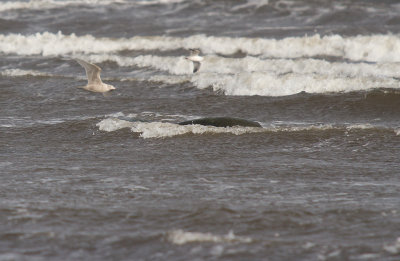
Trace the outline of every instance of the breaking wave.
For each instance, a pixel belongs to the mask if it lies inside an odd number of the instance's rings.
[[[174,123],[160,122],[139,122],[141,121],[133,122],[119,119],[115,118],[107,118],[98,123],[99,130],[104,131],[110,132],[118,130],[125,128],[130,128],[132,132],[136,133],[140,133],[140,137],[145,138],[161,138],[172,137],[180,135],[189,134],[218,134],[225,133],[229,134],[240,135],[250,133],[262,132],[262,128],[250,127],[229,127],[223,128],[210,126],[196,125],[179,125]]]
[[[400,54],[394,51],[400,47],[400,37],[395,35],[381,35],[346,37],[337,35],[321,37],[317,35],[309,37],[291,37],[280,40],[271,39],[219,37],[200,35],[185,37],[167,37],[163,36],[120,38],[97,38],[90,35],[78,36],[74,34],[65,35],[60,32],[56,34],[46,32],[26,36],[18,34],[0,35],[0,52],[7,54],[29,55],[81,57],[96,63],[114,62],[119,66],[149,69],[152,73],[142,80],[156,81],[171,84],[190,82],[199,89],[209,88],[227,95],[247,95],[280,96],[291,95],[303,92],[310,93],[332,93],[369,90],[378,88],[399,89],[400,81],[397,77],[400,70]],[[192,63],[184,59],[184,50],[193,47],[199,47],[206,54],[199,73],[192,74]],[[118,53],[127,50],[142,50],[144,53],[154,51],[160,52],[173,50],[182,51],[182,55],[170,56],[143,54],[136,56],[124,56]],[[18,76],[25,75],[41,76],[42,72],[14,70],[0,72],[4,75]],[[232,58],[221,56],[234,54],[241,51],[247,54],[242,58]],[[317,56],[336,56],[343,60],[330,61]],[[123,76],[120,80],[130,80]]]
[[[43,9],[48,9],[64,7],[74,5],[80,5],[84,4],[89,5],[89,4],[102,5],[114,3],[123,3],[126,1],[120,0],[115,1],[111,0],[96,0],[74,1],[65,1],[43,0],[31,0],[26,2],[18,1],[14,1],[0,2],[0,12],[9,11],[9,10],[30,9],[34,10]]]
[[[391,34],[347,37],[338,35],[324,36],[319,35],[299,37],[288,37],[280,40],[274,39],[234,37],[220,37],[201,35],[195,35],[187,37],[147,36],[137,36],[129,38],[99,38],[89,35],[78,36],[74,34],[66,35],[60,32],[56,34],[45,32],[26,36],[19,34],[0,35],[0,52],[27,55],[63,55],[79,53],[107,53],[125,50],[158,50],[162,51],[193,48],[200,48],[205,54],[216,54],[231,55],[239,52],[251,55],[280,58],[300,58],[305,57],[328,56],[338,57],[355,61],[384,62],[395,62],[400,61],[400,53],[395,50],[400,49],[400,36]]]
[[[229,58],[213,55],[204,56],[205,59],[201,67],[201,72],[225,74],[232,74],[246,72],[260,72],[280,74],[292,73],[305,74],[313,74],[334,75],[338,77],[376,76],[383,77],[399,77],[400,63],[367,63],[331,62],[324,60],[310,58],[288,59],[265,59],[257,57],[247,56],[243,58]],[[191,63],[186,60],[183,56],[165,56],[141,55],[134,57],[128,57],[112,54],[93,54],[85,56],[90,60],[99,63],[109,61],[115,62],[120,66],[130,66],[149,67],[164,71],[176,75],[192,73]]]
[[[86,5],[96,5],[96,6],[100,5],[121,4],[154,5],[152,4],[164,4],[179,3],[185,0],[138,0],[134,1],[120,0],[86,0],[82,1],[74,0],[61,1],[49,0],[31,0],[26,2],[18,1],[12,1],[0,2],[0,12],[12,10],[28,9],[33,10],[46,9],[61,8],[69,6]]]
[[[180,125],[175,123],[155,121],[151,122],[131,121],[119,119],[114,117],[104,119],[96,124],[100,131],[113,132],[121,129],[128,128],[134,133],[139,133],[141,138],[165,138],[188,134],[198,135],[211,134],[230,134],[237,135],[263,133],[295,132],[312,131],[327,131],[332,130],[345,131],[368,130],[385,130],[399,135],[399,129],[394,129],[386,127],[367,124],[336,125],[326,124],[281,125],[269,125],[262,128],[256,127],[242,127],[238,126],[230,127],[218,127],[198,125]]]
[[[168,84],[177,84],[189,82],[197,88],[202,89],[211,87],[214,91],[223,93],[227,95],[241,95],[282,96],[298,94],[302,92],[309,93],[334,93],[358,91],[367,91],[380,88],[391,89],[398,89],[400,85],[399,79],[394,77],[396,66],[391,67],[385,64],[381,65],[355,64],[356,65],[334,63],[330,71],[328,62],[309,59],[296,61],[288,60],[267,61],[254,58],[243,59],[243,64],[236,59],[231,59],[215,57],[208,57],[205,61],[201,72],[193,75],[191,73],[192,64],[182,57],[164,57],[148,55],[131,58],[114,55],[92,55],[86,58],[93,62],[98,63],[109,61],[115,62],[120,66],[147,68],[154,71],[153,75],[147,76],[138,75],[134,78],[124,77],[111,77],[109,72],[103,73],[103,80],[108,81],[143,81],[160,82]],[[0,71],[0,75],[13,77],[26,76],[51,77],[69,77],[81,80],[83,76],[54,75],[34,70],[9,69]],[[374,68],[382,74],[373,75]],[[168,75],[161,74],[156,71],[167,71]]]
[[[273,74],[263,73],[240,73],[233,75],[224,75],[212,74],[204,76],[195,76],[192,80],[197,87],[201,89],[211,86],[214,91],[221,91],[227,95],[241,95],[246,96],[250,95],[273,96],[282,96],[298,94],[302,92],[309,93],[332,93],[341,92],[362,91],[380,87],[395,88],[399,87],[399,81],[394,79],[387,78],[365,77],[344,77],[338,78],[333,76],[319,75],[306,75],[291,73],[281,76]]]
[[[49,74],[38,71],[32,70],[11,69],[6,69],[8,70],[0,71],[0,75],[3,76],[17,77],[24,76],[28,76],[45,77],[50,77],[55,76],[50,74]]]
[[[167,233],[167,240],[174,244],[181,245],[189,243],[201,242],[206,243],[250,243],[254,241],[250,238],[246,237],[237,236],[231,231],[226,235],[217,235],[210,233],[192,232],[188,232],[181,230],[172,230]]]
[[[394,63],[382,63],[378,64],[362,63],[349,63],[329,62],[324,60],[310,59],[270,59],[266,60],[255,57],[247,57],[240,59],[227,58],[216,56],[206,56],[200,72],[192,76],[186,77],[182,75],[191,75],[192,64],[182,57],[177,57],[146,55],[142,55],[135,57],[123,57],[116,55],[90,55],[88,59],[99,63],[107,61],[114,61],[120,66],[128,66],[149,67],[154,69],[168,72],[170,77],[159,77],[158,80],[176,83],[190,81],[198,88],[202,89],[212,87],[214,91],[220,91],[228,95],[247,95],[280,96],[297,94],[301,92],[312,93],[329,93],[359,91],[364,91],[377,88],[398,88],[400,83],[396,76],[400,70],[400,64]],[[156,76],[150,79],[157,80]]]
[[[69,116],[71,117],[46,119],[47,120],[41,119],[34,119],[30,117],[0,117],[0,128],[27,128],[41,126],[45,125],[47,126],[61,124],[67,122],[82,122],[87,120],[94,119],[94,117],[84,116]]]

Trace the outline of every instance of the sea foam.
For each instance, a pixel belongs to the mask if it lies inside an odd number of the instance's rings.
[[[110,61],[126,67],[137,67],[152,71],[151,75],[144,80],[164,82],[170,84],[190,82],[199,89],[209,88],[227,95],[247,95],[280,96],[297,94],[301,92],[312,93],[332,93],[369,90],[379,88],[399,88],[400,82],[397,76],[400,69],[400,55],[393,51],[400,46],[400,38],[395,35],[381,35],[346,37],[335,35],[322,37],[318,36],[290,37],[279,40],[273,39],[219,37],[200,35],[184,37],[168,37],[162,36],[122,38],[99,38],[89,35],[78,36],[74,34],[65,35],[60,32],[56,34],[46,32],[32,35],[22,35],[18,34],[0,35],[0,51],[6,54],[81,57],[92,62],[99,63]],[[134,57],[120,55],[117,53],[124,50],[163,51],[185,49],[197,46],[202,49],[205,58],[198,73],[192,74],[192,63],[184,59],[184,55],[174,56],[160,56],[145,54]],[[242,58],[221,57],[221,54],[233,54],[240,51],[248,54]],[[336,56],[342,58],[341,62],[333,62],[316,57],[315,56]],[[160,75],[160,70],[168,75]],[[122,76],[121,80],[128,80]]]
[[[62,1],[50,0],[32,0],[28,1],[12,1],[0,2],[0,12],[25,9],[32,10],[62,8],[70,6],[85,5],[105,5],[118,4],[131,5],[133,4],[140,5],[169,4],[181,2],[185,0],[143,0],[139,1],[115,0],[86,0],[82,1],[74,0],[66,0]]]
[[[134,122],[122,120],[115,118],[107,118],[98,123],[99,130],[104,131],[110,132],[125,128],[130,128],[132,132],[136,133],[140,133],[140,137],[145,138],[161,138],[172,137],[180,135],[189,134],[219,134],[224,133],[229,134],[240,135],[250,133],[262,132],[264,130],[261,128],[249,127],[239,127],[241,126],[227,127],[223,128],[210,126],[196,125],[179,125],[174,123],[162,122],[142,122],[138,121]]]
[[[181,245],[189,243],[201,242],[216,243],[250,243],[254,241],[249,237],[245,237],[237,236],[231,231],[226,235],[216,235],[211,233],[193,232],[189,232],[182,230],[172,230],[167,233],[167,240],[174,244]]]
[[[400,65],[396,63],[383,63],[379,64],[359,63],[352,64],[348,63],[331,62],[314,59],[262,59],[255,57],[247,57],[240,59],[227,58],[216,56],[206,56],[200,72],[190,77],[192,64],[182,57],[171,57],[147,55],[142,55],[135,57],[123,57],[111,54],[97,54],[88,56],[89,60],[96,62],[114,61],[120,66],[134,66],[153,69],[168,72],[170,76],[158,77],[150,77],[150,80],[159,80],[168,83],[177,83],[189,81],[198,88],[202,89],[212,87],[214,91],[220,91],[227,95],[247,95],[280,96],[297,94],[301,92],[314,93],[330,93],[360,91],[364,91],[376,88],[398,88],[400,84],[399,80],[395,77],[400,69]]]
[[[12,1],[0,2],[0,12],[12,10],[27,9],[35,10],[42,9],[50,9],[63,7],[77,5],[106,5],[114,3],[124,3],[127,1],[121,0],[86,0],[82,1],[72,0],[63,1],[47,0],[31,0],[26,2],[20,1]]]
[[[272,96],[282,96],[291,95],[303,92],[310,93],[331,93],[357,91],[367,90],[380,87],[393,88],[398,88],[400,81],[390,78],[368,77],[345,77],[341,78],[323,75],[305,75],[292,73],[280,76],[274,74],[258,73],[240,73],[233,75],[219,75],[215,74],[209,75],[200,75],[193,78],[194,84],[201,89],[211,86],[215,91],[221,91],[227,95],[249,95]]]
[[[49,76],[48,74],[37,71],[31,70],[12,69],[11,69],[6,69],[8,70],[0,71],[0,75],[3,76],[24,76]]]
[[[311,58],[285,59],[278,58],[266,59],[258,57],[248,56],[241,58],[228,58],[215,55],[205,55],[201,68],[201,72],[228,74],[232,74],[246,72],[259,72],[274,73],[279,75],[288,73],[333,75],[339,77],[377,76],[382,77],[398,77],[400,69],[400,63],[385,62],[379,63],[375,63],[359,62],[355,63],[343,62],[331,62],[324,60]],[[141,55],[134,57],[126,57],[114,54],[94,54],[85,56],[88,60],[99,63],[109,61],[115,62],[120,66],[127,66],[149,67],[176,75],[185,74],[192,74],[191,63],[186,60],[183,56],[165,56]]]
[[[400,36],[391,34],[345,37],[338,35],[322,36],[318,35],[299,37],[289,37],[282,39],[220,37],[201,35],[196,35],[185,37],[151,36],[137,36],[129,38],[99,38],[89,35],[78,36],[74,34],[65,35],[60,32],[56,34],[45,32],[31,35],[12,34],[6,35],[0,35],[0,52],[28,55],[38,54],[45,55],[64,55],[74,53],[102,53],[115,52],[123,50],[159,50],[163,51],[180,49],[199,48],[206,54],[219,54],[230,55],[239,52],[257,56],[287,58],[294,58],[324,56],[334,56],[356,61],[383,62],[395,62],[400,61],[400,53],[395,50],[400,49]]]
[[[175,123],[156,121],[151,122],[131,121],[124,120],[113,117],[109,117],[96,124],[100,131],[113,132],[121,129],[128,128],[134,133],[140,133],[140,137],[145,139],[150,138],[168,138],[186,134],[197,135],[204,135],[227,134],[238,135],[264,133],[289,133],[309,131],[328,131],[332,130],[341,131],[344,133],[349,131],[368,130],[372,131],[378,129],[380,130],[395,131],[394,129],[386,128],[381,126],[377,126],[369,124],[361,124],[338,125],[310,123],[306,124],[263,124],[263,128],[255,127],[243,127],[239,126],[229,127],[220,127],[197,125],[180,125]]]

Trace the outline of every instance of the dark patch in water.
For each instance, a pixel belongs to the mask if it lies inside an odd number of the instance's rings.
[[[0,18],[0,31],[3,33],[7,32],[11,32],[14,30],[20,30],[25,27],[25,23],[24,23],[20,21],[3,19]]]
[[[379,89],[375,89],[370,91],[365,94],[365,98],[367,101],[375,103],[388,105],[389,104],[394,105],[398,105],[400,102],[400,90],[394,89],[385,88],[381,88]]]
[[[259,123],[252,121],[244,119],[235,118],[229,117],[205,117],[207,118],[203,118],[192,120],[186,121],[178,123],[180,125],[188,125],[197,124],[206,126],[225,127],[239,126],[248,127],[262,127]]]

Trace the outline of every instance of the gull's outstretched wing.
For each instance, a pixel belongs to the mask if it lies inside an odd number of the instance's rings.
[[[94,64],[86,62],[86,61],[79,59],[74,59],[85,69],[88,80],[88,85],[102,83],[100,76],[101,68]]]
[[[193,69],[193,73],[195,73],[200,69],[201,63],[196,61],[193,61],[194,68]]]

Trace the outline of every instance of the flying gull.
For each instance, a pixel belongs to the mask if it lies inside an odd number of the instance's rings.
[[[199,49],[189,49],[190,53],[190,56],[184,58],[193,62],[193,73],[196,73],[199,69],[201,65],[201,63],[200,63],[204,58],[200,56],[199,57],[200,51]]]
[[[82,88],[89,91],[96,92],[105,93],[116,89],[111,85],[103,83],[100,77],[101,68],[94,64],[86,62],[86,61],[79,59],[74,59],[85,69],[88,80],[88,84],[86,86],[80,87],[78,88]]]

